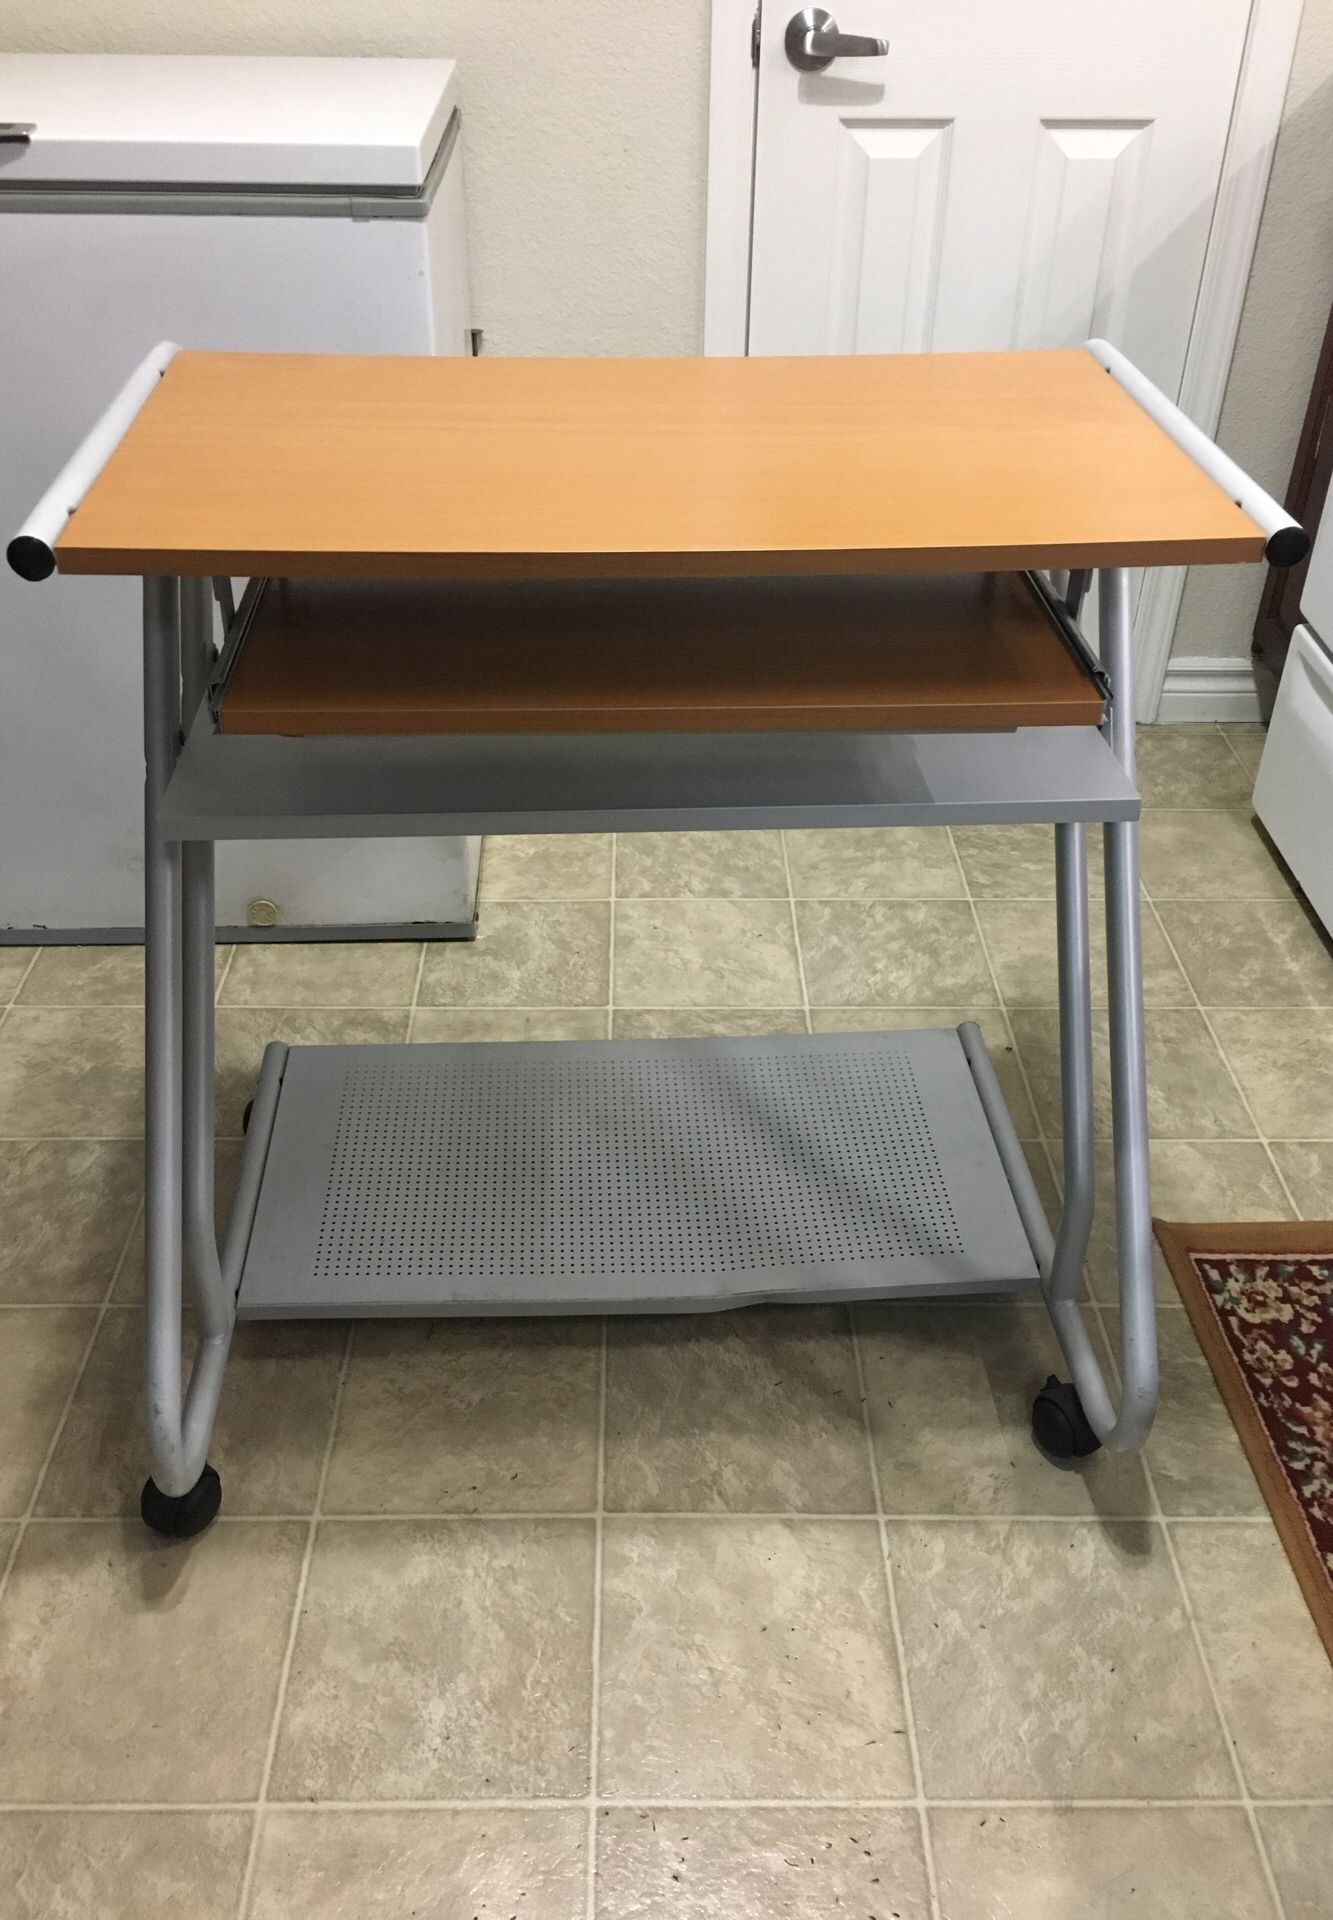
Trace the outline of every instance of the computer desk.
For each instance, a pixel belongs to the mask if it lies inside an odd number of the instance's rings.
[[[1056,1458],[1143,1443],[1157,1391],[1142,1004],[1129,568],[1300,558],[1308,543],[1295,522],[1109,345],[1075,350],[876,358],[506,361],[187,353],[164,344],[138,369],[8,546],[17,572],[143,576],[146,794],[146,1175],[148,1524],[182,1536],[208,1525],[221,1495],[207,1452],[236,1317],[699,1311],[762,1302],[1035,1292],[1046,1301],[1072,1377],[1037,1395],[1033,1433]],[[267,1048],[254,1096],[233,1212],[220,1244],[214,1228],[213,858],[220,838],[1032,823],[1055,828],[1064,1202],[1051,1228],[978,1028],[657,1041]],[[1108,1384],[1077,1305],[1093,1210],[1093,1065],[1085,829],[1103,826],[1111,1104],[1121,1315],[1120,1396]],[[184,1288],[199,1330],[188,1379],[180,1358]],[[1096,648],[1080,623],[1091,573],[1099,584]]]

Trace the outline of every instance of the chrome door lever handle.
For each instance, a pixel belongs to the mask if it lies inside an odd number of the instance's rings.
[[[876,57],[886,55],[890,49],[887,40],[867,36],[847,34],[833,28],[806,32],[803,43],[804,49],[810,55],[829,58]]]
[[[841,33],[833,17],[825,8],[804,8],[792,17],[786,28],[784,47],[789,62],[800,71],[817,72],[826,69],[835,59],[882,57],[889,52],[889,41],[869,36]]]

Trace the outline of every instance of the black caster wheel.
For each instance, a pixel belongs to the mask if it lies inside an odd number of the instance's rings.
[[[246,1103],[242,1115],[242,1134],[248,1134],[254,1107],[254,1099],[250,1098]]]
[[[1034,1440],[1043,1452],[1055,1460],[1066,1461],[1086,1457],[1099,1449],[1100,1441],[1087,1419],[1074,1386],[1051,1375],[1034,1401],[1032,1412],[1032,1428]]]
[[[146,1481],[141,1494],[141,1517],[150,1530],[167,1537],[179,1539],[190,1538],[204,1531],[217,1515],[221,1502],[221,1484],[218,1472],[207,1463],[194,1486],[182,1496],[170,1496],[163,1493],[151,1478]]]

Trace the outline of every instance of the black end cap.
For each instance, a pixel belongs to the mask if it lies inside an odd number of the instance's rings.
[[[1294,524],[1279,529],[1268,540],[1265,549],[1265,557],[1272,566],[1283,569],[1291,567],[1303,561],[1310,551],[1311,539],[1304,529]]]
[[[39,582],[51,576],[55,570],[55,559],[52,549],[44,542],[33,536],[19,535],[9,541],[6,552],[8,563],[14,572],[27,581]]]

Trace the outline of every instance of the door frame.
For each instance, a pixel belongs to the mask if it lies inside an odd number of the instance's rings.
[[[1216,431],[1226,390],[1293,60],[1304,0],[1252,0],[1223,163],[1178,401],[1185,412],[1210,435]],[[738,355],[747,352],[758,76],[751,54],[751,33],[763,0],[712,0],[703,349],[707,355]],[[1135,705],[1140,720],[1157,718],[1186,576],[1185,568],[1157,568],[1147,574],[1135,619]]]

